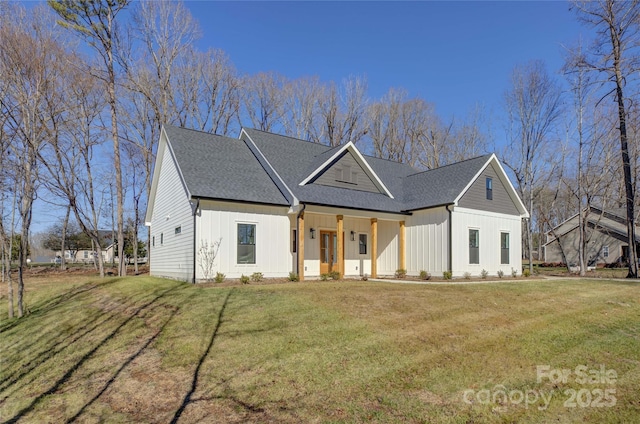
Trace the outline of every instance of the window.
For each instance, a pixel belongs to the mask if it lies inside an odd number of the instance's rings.
[[[492,200],[493,196],[492,195],[492,178],[488,177],[486,179],[486,196],[487,200]]]
[[[479,230],[475,229],[469,229],[469,264],[479,264]]]
[[[163,243],[163,233],[161,233],[160,238],[160,245],[164,244]]]
[[[156,246],[155,245],[155,236],[153,236],[152,239],[152,247]]]
[[[367,234],[359,234],[359,253],[365,255],[367,254]]]
[[[238,235],[237,258],[237,264],[256,264],[255,245],[255,234],[256,224],[238,224],[237,231]]]
[[[501,264],[509,264],[509,233],[501,233]]]
[[[292,252],[295,253],[297,252],[297,231],[298,230],[294,229],[292,231]]]
[[[175,235],[177,235],[181,234],[181,226],[177,226],[179,227],[175,227]]]
[[[89,253],[88,251],[84,251],[83,253],[83,257],[84,259],[88,259],[89,257]]]
[[[603,246],[602,251],[603,258],[608,258],[609,256],[609,246],[607,245],[605,246]]]

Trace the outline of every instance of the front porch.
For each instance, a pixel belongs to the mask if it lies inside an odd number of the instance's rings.
[[[398,268],[406,269],[405,238],[405,215],[382,213],[307,205],[302,212],[292,217],[292,243],[295,251],[293,257],[293,269],[297,271],[300,281],[306,278],[317,278],[324,274],[336,272],[342,277],[354,277],[367,275],[374,279],[381,275],[393,275]]]

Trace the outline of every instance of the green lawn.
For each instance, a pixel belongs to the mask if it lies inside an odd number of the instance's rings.
[[[20,320],[3,317],[0,323],[0,420],[4,422],[294,422],[593,422],[639,422],[640,411],[640,283],[596,281],[526,282],[442,286],[389,284],[366,282],[318,282],[229,287],[206,287],[147,277],[136,277],[86,280],[78,277],[71,282],[35,281],[27,286],[28,316]],[[583,364],[595,379],[601,368],[617,374],[615,381],[581,382],[575,368]],[[556,377],[566,368],[566,381],[537,380],[537,366],[548,366],[547,374]]]

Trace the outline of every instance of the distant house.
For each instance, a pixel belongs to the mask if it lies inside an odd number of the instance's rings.
[[[585,259],[588,266],[618,263],[623,264],[627,261],[629,245],[626,223],[626,211],[619,209],[605,209],[592,206],[582,213],[587,225],[586,236],[588,241],[585,253]],[[571,265],[577,265],[579,261],[579,222],[578,213],[545,234],[547,240],[544,246],[545,262],[563,262],[562,250],[566,256],[566,261]],[[636,226],[636,243],[640,250],[640,227]]]
[[[94,263],[97,252],[93,249],[84,247],[76,250],[68,249],[70,250],[65,250],[64,254],[65,262],[70,263]],[[112,232],[109,230],[100,230],[99,234],[102,241],[102,255],[104,263],[109,263],[117,259],[115,249],[115,245],[112,241]],[[62,257],[61,251],[55,252],[56,258]]]
[[[421,270],[442,276],[443,271],[452,271],[454,276],[479,275],[484,270],[491,274],[521,269],[521,220],[528,214],[497,158],[491,154],[420,173],[408,165],[363,155],[353,143],[332,147],[252,129],[242,129],[239,140],[166,125],[161,133],[145,222],[151,228],[150,274],[195,282],[207,278],[202,249],[220,240],[220,246],[213,270],[232,278],[259,272],[268,277],[286,277],[291,272],[299,274],[301,279],[317,277],[334,271],[343,276],[375,276],[392,275],[399,269],[406,269],[409,275],[418,275]]]

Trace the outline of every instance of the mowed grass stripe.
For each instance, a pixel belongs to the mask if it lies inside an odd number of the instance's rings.
[[[295,422],[546,422],[632,422],[640,418],[639,379],[640,284],[599,281],[555,281],[473,285],[425,286],[356,282],[320,282],[238,287],[204,287],[147,277],[130,277],[123,279],[63,282],[35,281],[27,287],[30,315],[21,320],[1,321],[2,368],[0,372],[0,412],[2,421],[33,422]],[[536,381],[536,364],[569,369],[581,364],[596,368],[602,363],[620,375],[615,387],[618,403],[612,408],[565,408],[562,389],[583,387],[574,383],[557,387]],[[466,404],[461,397],[465,390],[491,389],[500,383],[510,390],[558,390],[547,410],[512,403]]]

